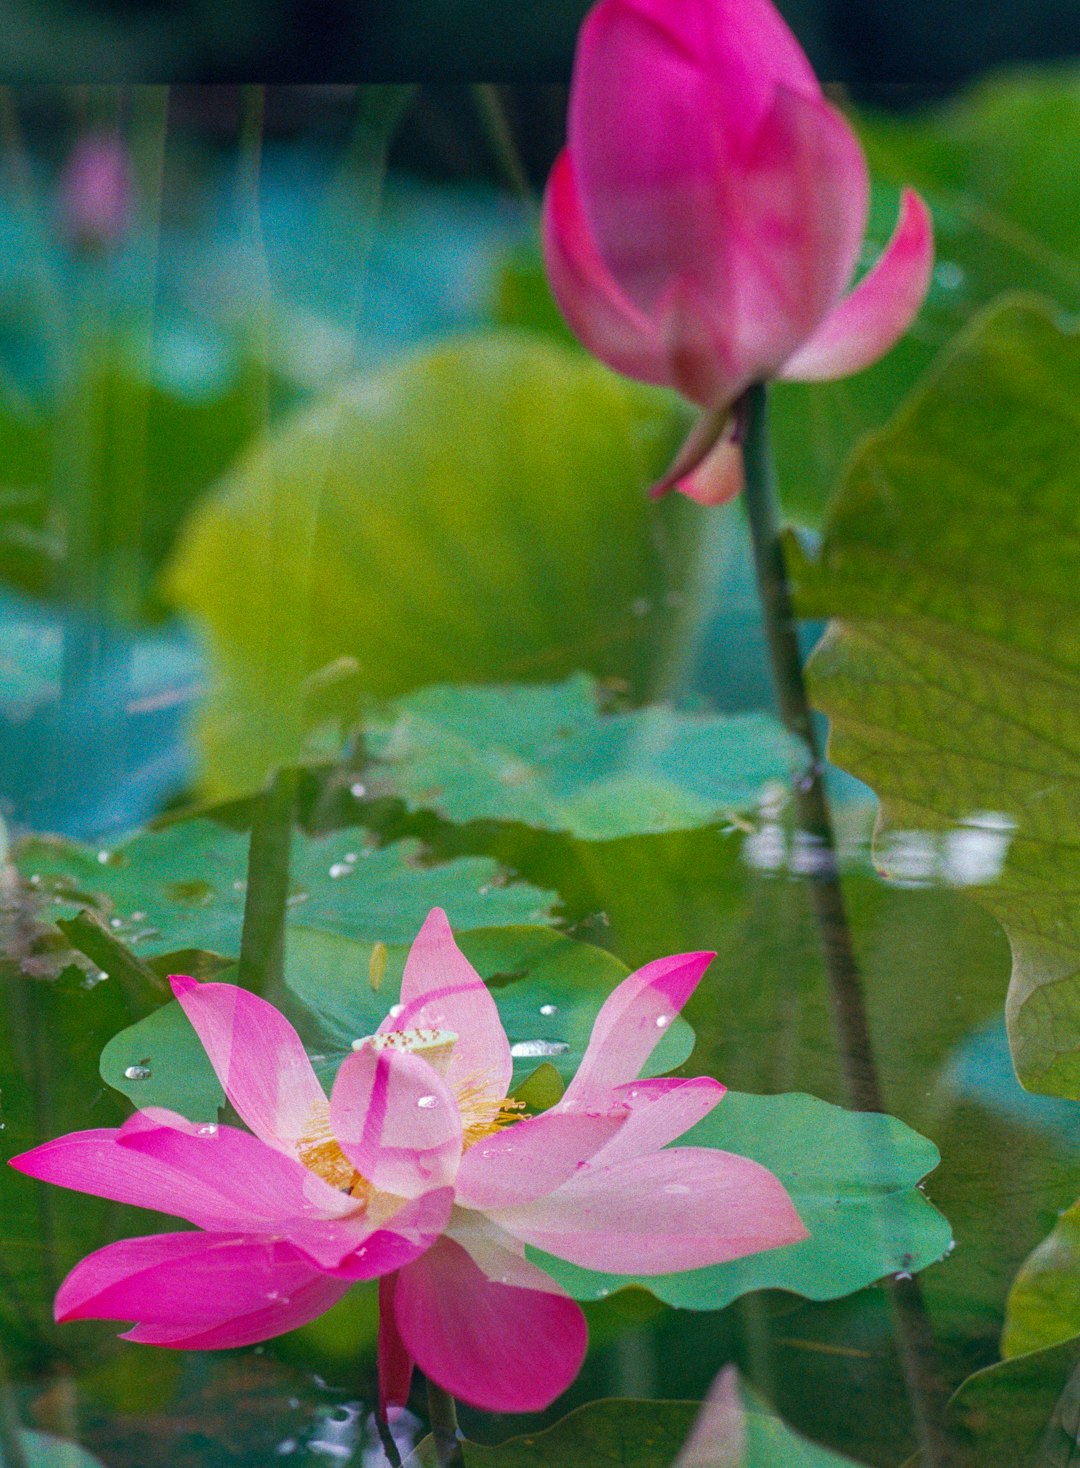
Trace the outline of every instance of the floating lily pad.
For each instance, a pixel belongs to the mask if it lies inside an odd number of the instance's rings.
[[[919,842],[931,851],[941,832],[963,833],[976,876],[972,890],[1003,925],[1010,939],[1014,968],[1005,1012],[1018,1077],[1029,1089],[1080,1097],[1080,809],[1080,587],[1075,568],[1080,532],[1080,338],[1035,304],[1014,302],[980,320],[890,428],[865,444],[831,510],[819,558],[811,562],[792,547],[803,615],[837,617],[809,668],[812,697],[832,721],[830,757],[872,786],[883,804],[878,857],[884,869]]]
[[[732,1468],[854,1468],[853,1462],[796,1434],[729,1368],[715,1388],[710,1405],[678,1401],[601,1400],[584,1405],[542,1432],[515,1437],[492,1447],[466,1441],[463,1445],[465,1468],[553,1468],[553,1464],[576,1468]],[[431,1438],[420,1444],[406,1468],[427,1468],[435,1463]]]
[[[774,717],[761,713],[694,715],[659,706],[618,713],[601,713],[595,682],[579,674],[562,684],[530,687],[431,687],[397,701],[392,720],[368,732],[368,747],[381,763],[372,776],[373,789],[402,797],[412,809],[431,809],[456,824],[477,820],[513,821],[594,840],[699,827],[722,818],[727,811],[754,803],[765,781],[787,778],[800,748]]]
[[[718,1310],[752,1289],[782,1289],[817,1301],[843,1297],[891,1273],[913,1273],[942,1258],[950,1248],[951,1234],[948,1223],[916,1186],[941,1160],[934,1145],[899,1121],[877,1113],[854,1113],[807,1095],[754,1096],[729,1091],[717,1108],[676,1144],[714,1147],[750,1157],[772,1170],[786,1186],[810,1236],[798,1243],[708,1268],[668,1276],[631,1278],[585,1270],[533,1250],[528,1251],[577,1299],[596,1300],[627,1284],[639,1284],[670,1305],[699,1310]]]
[[[233,957],[239,953],[247,870],[248,836],[207,820],[194,820],[139,834],[121,846],[98,851],[69,842],[35,837],[20,843],[15,857],[20,874],[36,888],[45,903],[43,916],[66,919],[87,906],[104,918],[112,931],[142,956],[199,948]],[[318,925],[350,937],[399,943],[411,941],[432,906],[443,906],[456,930],[546,920],[556,896],[521,883],[506,883],[504,871],[491,858],[465,857],[433,867],[420,864],[418,843],[406,840],[376,850],[365,844],[363,831],[314,838],[297,832],[292,847],[290,914],[308,925]]]

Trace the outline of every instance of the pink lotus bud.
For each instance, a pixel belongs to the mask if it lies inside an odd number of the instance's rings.
[[[752,384],[774,378],[817,381],[858,372],[884,354],[910,325],[928,288],[933,252],[930,214],[917,193],[905,192],[894,236],[871,271],[846,295],[862,249],[868,213],[868,173],[861,147],[847,122],[825,98],[804,53],[770,0],[600,0],[587,17],[579,39],[570,98],[567,146],[553,169],[545,198],[544,245],[550,284],[567,320],[584,345],[615,370],[644,381],[673,387],[709,414],[660,490],[693,473],[722,437],[728,471],[697,481],[696,497],[714,502],[738,492],[741,477],[731,469],[730,408]]]
[[[85,135],[80,139],[65,165],[60,182],[60,197],[63,222],[70,236],[82,247],[106,249],[116,244],[127,231],[133,208],[133,191],[127,150],[117,133],[93,132]]]

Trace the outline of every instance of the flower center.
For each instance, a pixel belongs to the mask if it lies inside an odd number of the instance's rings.
[[[331,1128],[329,1104],[324,1102],[314,1108],[305,1133],[297,1145],[297,1155],[302,1164],[334,1187],[368,1205],[375,1190],[347,1158]],[[461,1115],[464,1150],[518,1120],[527,1103],[514,1098],[493,1096],[486,1076],[469,1077],[457,1086],[455,1098]],[[418,1054],[442,1077],[446,1075],[457,1034],[449,1030],[416,1028],[390,1031],[353,1040],[351,1049],[395,1050]]]

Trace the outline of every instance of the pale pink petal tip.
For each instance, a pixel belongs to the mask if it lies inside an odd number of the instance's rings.
[[[831,312],[810,339],[786,362],[780,375],[787,380],[808,381],[839,378],[861,371],[882,357],[910,327],[925,298],[930,282],[934,256],[933,225],[929,209],[917,193],[907,189],[902,197],[899,221],[892,237],[876,264],[845,299]]]
[[[730,1365],[722,1370],[714,1381],[688,1438],[672,1468],[741,1468],[745,1461],[746,1449],[745,1411],[740,1394],[737,1367]]]
[[[680,493],[703,506],[714,507],[727,503],[739,495],[745,486],[744,456],[741,446],[731,441],[722,441],[693,473],[677,482],[674,487]]]

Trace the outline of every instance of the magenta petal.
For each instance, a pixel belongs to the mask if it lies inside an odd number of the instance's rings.
[[[248,1233],[266,1232],[287,1235],[321,1265],[333,1265],[357,1248],[370,1231],[362,1220],[361,1206],[291,1159],[271,1149],[251,1135],[230,1127],[196,1126],[173,1114],[161,1112],[158,1117],[138,1112],[119,1129],[91,1131],[66,1135],[12,1160],[17,1169],[45,1181],[141,1207],[177,1215],[204,1229]]]
[[[868,171],[860,144],[844,118],[830,105],[780,87],[742,169],[722,182],[729,293],[721,308],[733,368],[749,382],[773,376],[836,305],[853,274],[865,232],[869,195]]]
[[[387,1220],[367,1235],[353,1253],[342,1259],[333,1272],[343,1278],[359,1281],[385,1276],[399,1270],[428,1249],[445,1230],[450,1220],[454,1204],[454,1189],[448,1187],[433,1190],[407,1202]]]
[[[236,986],[216,982],[200,983],[190,977],[172,976],[172,989],[196,1031],[231,1103],[252,1132],[268,1145],[291,1154],[327,1101],[298,1035],[283,1015],[268,1002]]]
[[[607,1111],[612,1089],[637,1079],[666,1029],[685,1004],[715,954],[703,951],[661,958],[636,971],[618,985],[604,1003],[594,1023],[586,1053],[558,1108],[564,1110]]]
[[[480,976],[457,947],[446,914],[437,907],[430,912],[411,947],[403,974],[400,1011],[380,1025],[380,1032],[418,1028],[443,1029],[458,1035],[446,1073],[447,1084],[456,1095],[464,1086],[478,1088],[484,1095],[499,1099],[505,1097],[514,1070],[509,1044],[494,1000]]]
[[[579,37],[568,115],[569,147],[583,215],[599,256],[623,296],[650,318],[673,277],[693,281],[721,311],[729,280],[723,219],[716,203],[725,161],[721,130],[702,124],[716,109],[713,84],[701,55],[687,49],[666,26],[620,0],[609,0],[590,12]]]
[[[522,1241],[588,1269],[627,1275],[658,1275],[699,1268],[800,1241],[808,1235],[781,1181],[764,1167],[742,1156],[703,1148],[685,1146],[582,1170],[551,1195],[519,1207],[495,1212],[492,1219]]]
[[[618,1088],[613,1095],[616,1102],[629,1108],[629,1113],[620,1131],[592,1158],[593,1166],[606,1166],[615,1162],[656,1152],[682,1136],[713,1110],[725,1094],[726,1087],[711,1077],[680,1078],[675,1077],[640,1080]]]
[[[458,1202],[466,1208],[483,1209],[510,1205],[551,1192],[616,1137],[626,1121],[626,1113],[595,1114],[552,1110],[516,1123],[471,1146],[463,1155],[455,1185]]]
[[[149,1325],[206,1329],[238,1317],[288,1303],[294,1292],[322,1274],[290,1244],[268,1236],[199,1232],[156,1235],[125,1240],[107,1246],[81,1260],[64,1280],[56,1297],[55,1312],[58,1321],[87,1318],[129,1320]]]
[[[571,1384],[580,1368],[587,1345],[587,1328],[579,1305],[560,1294],[499,1284],[489,1279],[460,1245],[446,1237],[399,1274],[394,1294],[394,1312],[402,1342],[413,1359],[432,1380],[459,1399],[488,1412],[526,1412],[543,1410]]]
[[[863,370],[887,352],[912,323],[927,293],[933,264],[933,226],[929,211],[919,195],[908,189],[903,196],[899,222],[889,244],[873,268],[821,324],[813,336],[786,362],[780,375],[789,380],[808,381],[838,378]]]
[[[549,283],[565,318],[583,346],[617,372],[655,384],[669,384],[670,378],[665,352],[657,328],[628,301],[608,273],[589,232],[575,184],[569,153],[564,150],[553,167],[545,194],[543,216],[544,253]]]
[[[457,1102],[442,1079],[422,1056],[390,1048],[377,1050],[367,1045],[347,1056],[335,1079],[330,1106],[331,1126],[339,1144],[353,1166],[378,1190],[410,1199],[453,1182],[462,1152],[462,1124]]]
[[[139,1325],[122,1334],[123,1340],[182,1350],[212,1350],[242,1347],[269,1339],[300,1327],[324,1313],[340,1300],[350,1287],[349,1281],[314,1273],[306,1282],[292,1288],[291,1292],[253,1312],[222,1321],[210,1327],[192,1332],[190,1327]]]
[[[693,55],[714,80],[716,110],[725,130],[743,145],[752,135],[771,102],[776,85],[783,85],[810,98],[821,96],[819,84],[796,38],[771,0],[649,0],[606,0],[612,9],[632,9],[668,31],[688,55]]]

